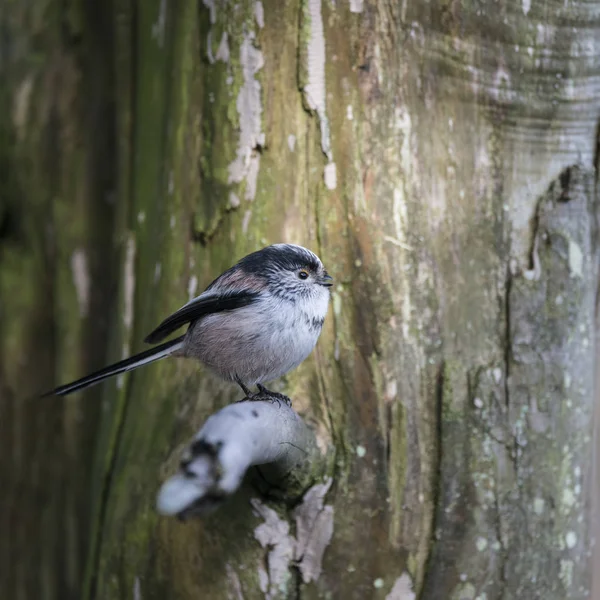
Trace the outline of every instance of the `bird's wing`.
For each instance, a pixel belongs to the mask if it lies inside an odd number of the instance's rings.
[[[182,326],[206,315],[227,310],[235,310],[250,305],[258,299],[259,292],[233,290],[219,294],[206,292],[189,302],[167,318],[144,339],[145,343],[157,343]]]

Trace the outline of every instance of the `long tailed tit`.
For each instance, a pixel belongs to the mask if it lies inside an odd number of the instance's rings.
[[[327,311],[332,281],[320,260],[314,253],[300,246],[288,244],[276,244],[249,254],[211,283],[206,290],[163,321],[144,341],[156,344],[184,325],[190,324],[184,335],[116,363],[76,381],[56,388],[45,395],[65,395],[93,385],[113,376],[170,356],[197,358],[222,379],[238,383],[247,397],[253,396],[248,387],[256,383],[260,391],[270,393],[260,384],[279,378],[302,363],[312,351],[320,334]]]

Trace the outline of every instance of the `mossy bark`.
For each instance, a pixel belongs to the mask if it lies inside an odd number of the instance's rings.
[[[80,592],[86,552],[92,457],[101,407],[99,390],[91,391],[85,403],[35,397],[47,386],[100,366],[106,359],[107,334],[110,330],[119,243],[115,237],[118,210],[114,201],[115,169],[112,85],[112,15],[98,7],[49,1],[36,3],[5,2],[0,10],[2,45],[0,61],[0,480],[0,564],[0,595],[4,598],[76,598]]]
[[[593,423],[597,269],[597,135],[600,34],[595,3],[404,2],[374,1],[126,0],[64,8],[50,1],[2,16],[13,53],[2,67],[0,168],[7,172],[0,205],[2,475],[9,476],[1,514],[20,516],[13,538],[14,568],[0,571],[11,597],[84,598],[411,598],[587,598],[592,585]],[[180,452],[207,416],[239,395],[188,360],[157,363],[69,401],[26,400],[36,391],[142,348],[141,340],[163,316],[180,305],[239,257],[272,241],[299,242],[317,251],[336,280],[330,314],[316,352],[279,385],[315,430],[333,482],[317,515],[333,514],[333,533],[316,580],[286,552],[300,533],[286,529],[293,508],[276,501],[254,512],[249,500],[259,494],[251,485],[211,518],[183,525],[157,516],[153,504],[160,483],[175,470]],[[281,538],[263,549],[254,533],[266,518],[280,525]],[[1,564],[11,562],[4,543]]]

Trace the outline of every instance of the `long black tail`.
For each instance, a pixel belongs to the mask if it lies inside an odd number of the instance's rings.
[[[184,336],[172,340],[113,364],[73,382],[56,388],[42,395],[42,397],[57,395],[63,396],[71,393],[94,385],[110,377],[129,371],[171,355],[182,346]]]

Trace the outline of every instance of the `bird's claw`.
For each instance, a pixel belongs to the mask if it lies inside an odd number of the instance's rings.
[[[257,383],[257,385],[259,392],[255,394],[252,400],[268,400],[273,403],[277,402],[279,407],[282,401],[284,403],[289,407],[291,407],[292,403],[290,398],[283,394],[269,390],[262,385]]]
[[[269,390],[261,384],[257,384],[258,392],[252,393],[241,381],[237,380],[237,382],[245,393],[245,397],[235,402],[254,401],[269,401],[272,403],[277,402],[279,407],[283,401],[290,408],[292,404],[291,399],[283,394]]]

